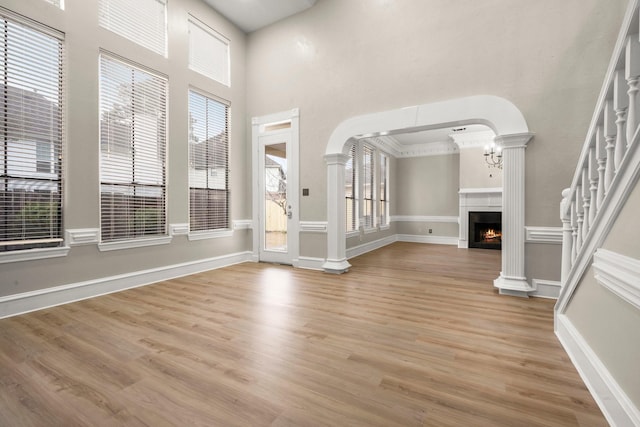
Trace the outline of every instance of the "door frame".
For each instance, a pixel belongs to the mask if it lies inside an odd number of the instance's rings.
[[[264,214],[261,210],[261,201],[262,189],[260,185],[261,180],[259,175],[261,171],[260,146],[260,137],[288,134],[289,147],[288,147],[290,163],[287,167],[287,197],[288,203],[291,207],[292,216],[288,223],[288,251],[290,264],[297,268],[299,261],[299,220],[300,216],[299,195],[299,108],[286,111],[252,118],[252,182],[251,186],[253,198],[252,209],[252,235],[253,245],[252,261],[260,262],[260,248],[262,237],[262,230],[261,221]],[[289,127],[278,126],[289,123]]]

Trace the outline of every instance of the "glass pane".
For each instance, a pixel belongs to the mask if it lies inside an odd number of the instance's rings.
[[[264,170],[265,176],[265,184],[264,193],[265,199],[264,226],[265,234],[264,238],[265,246],[265,250],[287,252],[287,217],[288,208],[287,199],[287,147],[285,142],[265,146]]]

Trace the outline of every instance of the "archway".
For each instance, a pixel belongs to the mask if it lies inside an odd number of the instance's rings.
[[[325,272],[342,274],[351,267],[346,258],[346,250],[343,226],[345,218],[343,206],[345,169],[347,144],[352,138],[431,129],[442,127],[472,124],[485,124],[496,133],[495,142],[503,147],[503,213],[502,272],[494,282],[500,293],[524,296],[533,289],[526,280],[524,260],[524,173],[526,145],[533,137],[520,110],[506,99],[494,96],[480,95],[403,108],[358,116],[345,120],[332,132],[325,153],[325,160],[327,164],[327,259],[323,266]]]

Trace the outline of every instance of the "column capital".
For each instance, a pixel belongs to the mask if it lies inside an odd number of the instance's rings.
[[[346,165],[347,161],[349,160],[349,156],[347,154],[339,153],[334,153],[330,154],[327,154],[323,157],[327,165]]]
[[[527,133],[512,134],[502,135],[497,135],[494,140],[497,145],[501,146],[504,151],[504,149],[519,148],[526,148],[527,143],[534,137],[534,133],[527,132]]]

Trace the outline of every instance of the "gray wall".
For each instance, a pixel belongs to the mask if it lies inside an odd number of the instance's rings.
[[[484,149],[480,147],[478,148],[470,148],[460,150],[460,175],[459,182],[460,188],[498,188],[502,187],[502,169],[494,167],[489,167],[484,159]]]
[[[301,216],[303,220],[326,220],[326,169],[323,156],[330,134],[342,121],[358,115],[472,95],[489,94],[507,98],[521,110],[535,136],[526,152],[526,226],[560,226],[558,211],[561,190],[569,185],[613,48],[626,7],[627,0],[551,0],[531,1],[419,0],[396,2],[321,0],[308,11],[249,35],[247,63],[248,112],[250,116],[258,116],[299,106],[301,115],[300,152],[302,169],[301,186],[312,188],[312,196],[302,199]]]
[[[247,174],[248,157],[246,128],[245,35],[200,0],[172,0],[168,2],[169,58],[164,58],[98,26],[98,0],[67,1],[66,10],[62,11],[39,0],[3,0],[3,6],[65,33],[66,53],[66,117],[64,223],[66,229],[99,228],[99,165],[98,55],[101,49],[117,54],[166,75],[169,81],[168,144],[168,223],[188,223],[188,203],[187,90],[192,86],[218,96],[231,102],[232,117],[230,151],[231,218],[236,219],[251,219]],[[0,264],[0,296],[17,293],[198,260],[251,249],[250,232],[244,230],[235,232],[233,237],[189,242],[186,236],[176,236],[170,244],[157,246],[100,253],[95,245],[73,247],[67,257],[51,259]],[[188,69],[187,17],[189,12],[231,40],[231,89]]]
[[[565,314],[635,405],[640,408],[640,376],[638,372],[638,355],[640,355],[640,310],[620,298],[596,282],[593,269],[589,268],[584,276],[566,310]],[[640,228],[638,224],[638,212],[640,212],[640,185],[636,185],[630,197],[602,246],[604,248],[635,259],[640,259]]]

